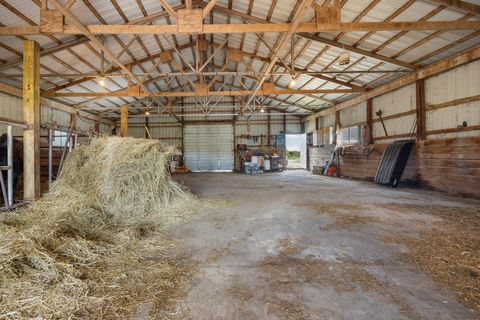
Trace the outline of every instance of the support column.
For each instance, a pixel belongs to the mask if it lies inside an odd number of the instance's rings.
[[[95,129],[94,129],[97,134],[100,134],[100,123],[99,121],[95,121]]]
[[[426,140],[427,136],[426,135],[426,123],[425,100],[425,83],[424,79],[416,80],[416,105],[417,127],[417,140]]]
[[[367,144],[373,144],[373,99],[368,99],[366,102],[366,113],[367,125],[368,129]]]
[[[149,135],[150,130],[149,125],[149,118],[147,115],[145,118],[145,137],[146,139],[150,138]]]
[[[339,143],[339,139],[341,132],[341,123],[340,114],[340,110],[337,110],[335,114],[335,122],[336,134],[335,141],[337,145]]]
[[[24,41],[23,64],[23,121],[30,127],[24,131],[23,139],[24,157],[24,200],[34,200],[39,198],[41,194],[40,179],[40,118],[41,114],[40,109],[40,63],[39,46],[37,42],[29,40]]]
[[[123,137],[127,137],[128,135],[128,106],[122,106],[121,109],[121,125],[120,136]]]
[[[267,146],[270,147],[271,145],[271,138],[270,140],[271,132],[271,117],[270,112],[267,117]]]

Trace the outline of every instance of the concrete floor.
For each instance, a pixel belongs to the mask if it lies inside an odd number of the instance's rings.
[[[479,201],[450,197],[439,193],[412,189],[394,189],[378,186],[371,183],[316,176],[304,171],[287,171],[255,176],[239,174],[191,174],[177,177],[203,198],[228,200],[225,208],[204,210],[187,223],[172,230],[172,236],[184,242],[187,251],[197,263],[192,281],[188,284],[185,299],[179,302],[171,317],[178,319],[369,319],[476,319],[478,315],[458,302],[453,294],[442,289],[426,274],[398,256],[407,249],[385,239],[394,233],[414,237],[420,235],[422,228],[437,221],[438,217],[412,212],[407,214],[388,209],[389,204],[407,204],[457,206],[479,206]]]

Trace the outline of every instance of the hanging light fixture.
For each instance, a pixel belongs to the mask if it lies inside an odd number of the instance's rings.
[[[294,79],[298,76],[293,72],[294,71],[290,72],[290,81],[288,85],[290,88],[294,87],[297,83],[298,82]]]
[[[145,112],[145,116],[146,114],[147,116],[151,114],[150,113],[148,110]]]
[[[339,60],[339,65],[343,66],[345,65],[349,65],[350,63],[350,54],[348,52],[344,52],[340,55]]]
[[[99,83],[101,86],[105,86],[105,82],[106,78],[104,75],[102,78],[101,76]]]
[[[339,59],[339,65],[343,66],[345,65],[349,65],[351,61],[350,58],[350,54],[347,50],[346,52],[344,45],[343,47],[343,52],[340,54]]]
[[[294,87],[296,84],[296,80],[293,78],[292,78],[289,84],[290,87]]]

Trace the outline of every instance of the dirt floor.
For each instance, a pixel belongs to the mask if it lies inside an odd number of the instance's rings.
[[[195,272],[183,296],[168,315],[169,319],[369,319],[480,319],[480,279],[479,241],[480,201],[453,197],[429,191],[403,188],[395,189],[378,186],[371,183],[316,176],[304,171],[287,171],[261,175],[225,174],[190,174],[176,177],[203,198],[226,200],[223,208],[205,210],[188,222],[171,230],[171,237],[183,241],[188,258],[196,262]]]

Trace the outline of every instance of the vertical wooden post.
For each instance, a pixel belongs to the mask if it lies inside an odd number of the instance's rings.
[[[373,99],[368,99],[366,102],[366,115],[367,125],[368,129],[367,144],[373,144]]]
[[[40,109],[40,63],[39,46],[37,42],[29,40],[24,41],[23,64],[23,121],[31,127],[24,131],[23,141],[24,155],[24,200],[34,200],[40,197],[41,192],[40,181],[40,118],[41,114]]]
[[[271,137],[270,139],[271,133],[271,117],[270,112],[267,117],[267,146],[270,147],[271,145]]]
[[[97,134],[100,134],[100,123],[99,121],[95,121],[95,127],[94,129]]]
[[[336,135],[335,139],[336,143],[340,142],[339,139],[341,132],[341,123],[340,114],[340,110],[337,110],[335,114],[335,121]]]
[[[149,135],[150,128],[149,127],[149,118],[147,115],[145,118],[145,137],[146,139],[150,138]]]
[[[426,123],[425,100],[425,83],[424,79],[416,80],[416,104],[417,126],[417,140],[426,140]]]
[[[127,137],[128,135],[128,106],[122,106],[121,109],[121,125],[120,136],[123,137]]]

